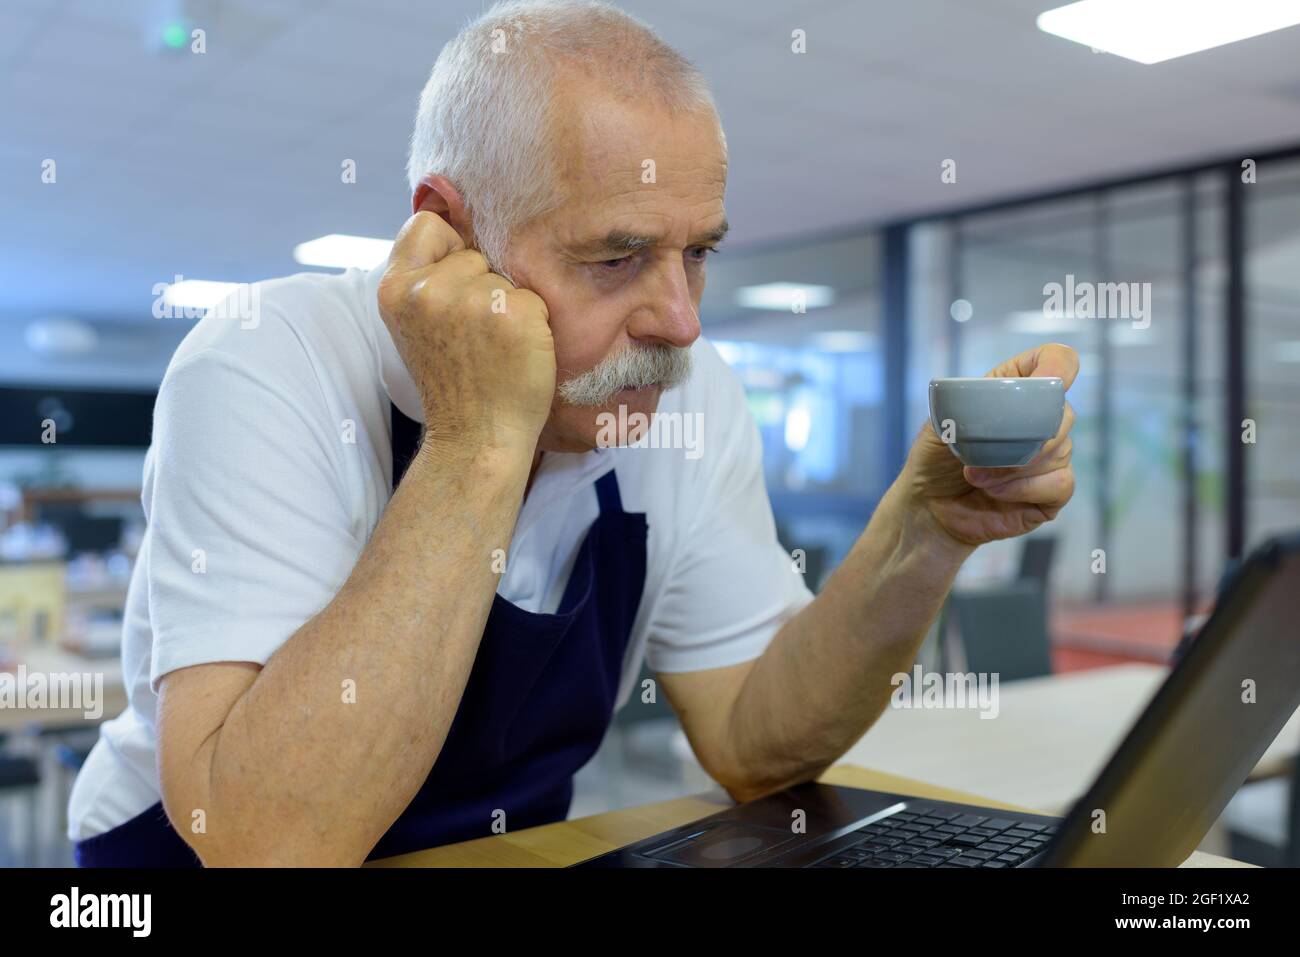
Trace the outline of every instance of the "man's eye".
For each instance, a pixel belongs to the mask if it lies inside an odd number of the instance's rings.
[[[700,246],[692,247],[689,251],[692,255],[693,262],[703,262],[713,254],[716,254],[720,250],[715,246]]]
[[[598,265],[609,271],[615,271],[631,260],[631,256],[614,259],[600,261]]]

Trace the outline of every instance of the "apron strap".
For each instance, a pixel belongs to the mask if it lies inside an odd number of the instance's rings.
[[[612,470],[598,478],[595,484],[601,514],[620,512],[622,511],[621,497],[615,471]]]
[[[391,441],[392,459],[392,487],[394,491],[415,456],[421,444],[423,427],[420,423],[408,417],[390,402]]]

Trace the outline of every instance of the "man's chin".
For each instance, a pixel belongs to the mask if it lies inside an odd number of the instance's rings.
[[[637,389],[625,389],[615,394],[601,406],[577,406],[559,402],[553,410],[548,430],[551,434],[551,441],[544,443],[546,450],[578,452],[596,448],[623,445],[636,440],[649,425],[649,419],[657,409],[663,390],[660,385]]]

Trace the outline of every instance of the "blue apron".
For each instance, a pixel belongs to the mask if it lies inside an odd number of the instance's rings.
[[[617,478],[611,470],[595,482],[600,514],[586,533],[556,614],[526,612],[496,594],[461,703],[433,768],[416,796],[375,846],[369,860],[493,834],[503,828],[512,831],[565,818],[571,802],[573,776],[595,753],[611,720],[633,624],[645,583],[647,528],[645,514],[623,512]],[[75,844],[78,866],[199,866],[197,857],[171,826],[159,801],[137,817],[107,832]],[[419,445],[419,425],[392,406],[393,484],[395,488]]]

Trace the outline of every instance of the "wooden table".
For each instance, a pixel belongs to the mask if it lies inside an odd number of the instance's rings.
[[[984,720],[975,709],[887,709],[871,730],[840,759],[842,763],[874,768],[887,768],[894,773],[1002,801],[1016,802],[1056,815],[1064,814],[1092,782],[1169,671],[1164,665],[1130,664],[999,684],[999,716]],[[1253,771],[1251,781],[1287,774],[1300,745],[1300,712],[1284,728]]]
[[[733,805],[723,792],[719,791],[546,825],[389,858],[367,865],[377,867],[564,867],[707,816]],[[944,800],[967,802],[1014,811],[1026,811],[1030,809],[1002,802],[986,800],[945,787],[930,785],[898,776],[846,765],[835,765],[820,778],[821,782]],[[1245,867],[1250,865],[1195,851],[1182,867]]]

